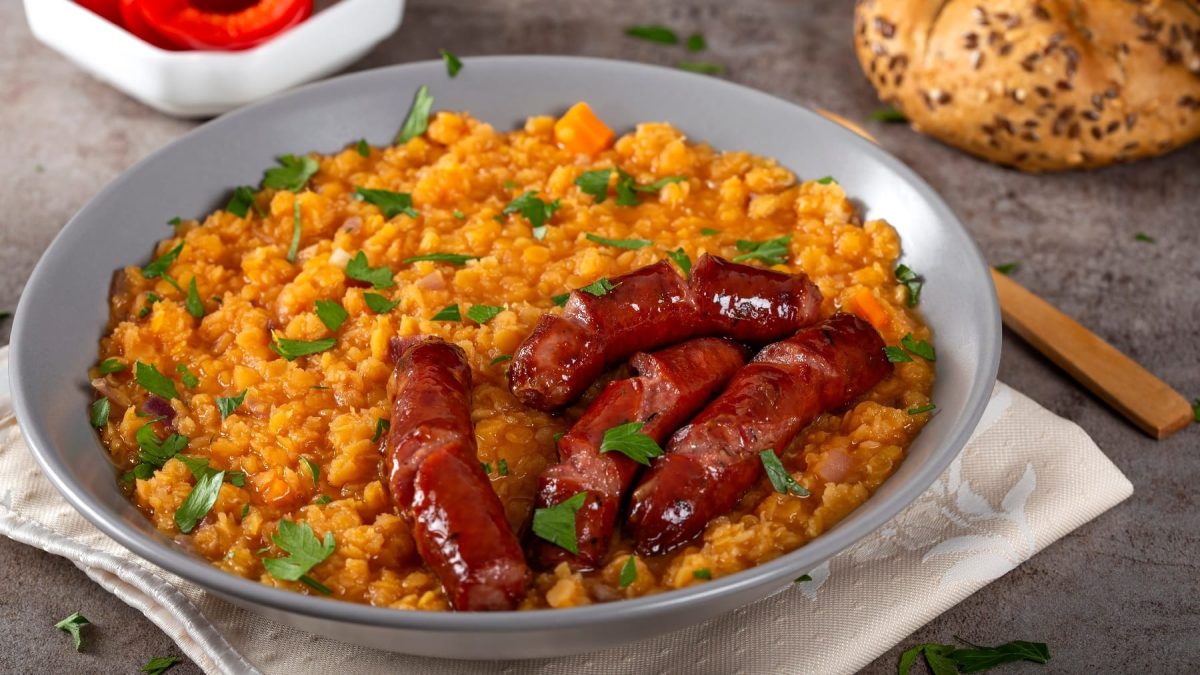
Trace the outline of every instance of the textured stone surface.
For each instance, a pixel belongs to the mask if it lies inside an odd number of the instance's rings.
[[[1082,528],[916,632],[905,642],[950,641],[955,634],[986,644],[1021,638],[1047,641],[1054,654],[1053,672],[1187,672],[1200,670],[1200,513],[1196,497],[1200,476],[1200,428],[1191,428],[1162,443],[1147,439],[1016,338],[1006,334],[1000,378],[1086,429],[1133,482],[1137,491],[1129,501]],[[870,125],[883,144],[928,180],[966,222],[991,263],[1021,262],[1015,278],[1130,354],[1189,397],[1200,396],[1200,144],[1157,160],[1085,174],[1030,177],[980,163],[899,126]],[[860,121],[879,105],[855,62],[850,42],[851,0],[659,3],[658,8],[615,0],[563,3],[528,0],[412,0],[400,32],[354,67],[363,68],[435,57],[440,46],[464,56],[497,53],[568,53],[671,64],[685,56],[683,51],[629,40],[620,33],[625,25],[654,21],[704,32],[711,48],[700,57],[727,65],[729,78],[802,104],[830,109]],[[193,126],[159,115],[84,75],[64,59],[33,42],[17,2],[0,3],[0,209],[0,309],[11,309],[41,251],[75,210],[126,167]],[[139,613],[115,600],[62,560],[0,538],[0,624],[6,633],[0,672],[129,672],[152,656],[179,651]],[[76,654],[51,624],[78,609],[96,623],[84,654]],[[867,673],[893,673],[899,647],[869,666]],[[1153,244],[1133,240],[1139,230],[1156,238]],[[171,672],[195,672],[190,663]],[[796,664],[799,673],[816,664]]]

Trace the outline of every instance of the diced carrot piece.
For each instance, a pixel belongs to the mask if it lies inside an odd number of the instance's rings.
[[[579,154],[593,155],[607,148],[613,140],[615,133],[594,114],[586,102],[579,102],[570,108],[555,124],[554,128],[556,141],[564,148]]]
[[[853,304],[851,312],[867,321],[878,331],[882,332],[890,324],[890,318],[886,310],[867,288],[860,288],[853,297]]]

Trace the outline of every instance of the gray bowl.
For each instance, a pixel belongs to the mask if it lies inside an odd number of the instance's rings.
[[[440,61],[363,72],[312,85],[219,118],[151,155],[103,190],[62,229],[33,272],[16,313],[11,346],[11,385],[20,426],[46,475],[78,511],[101,530],[138,555],[237,604],[308,631],[377,648],[429,656],[489,659],[543,657],[589,651],[682,628],[770,595],[881,526],[925,490],[960,451],[979,420],[993,385],[999,361],[1000,326],[997,302],[985,262],[961,224],[929,186],[886,152],[817,114],[765,94],[713,78],[656,67],[602,60],[556,57],[469,58],[457,79],[449,80]],[[803,178],[833,175],[866,207],[868,217],[886,217],[902,235],[905,262],[927,278],[921,306],[937,337],[938,377],[933,396],[941,410],[911,446],[906,462],[870,499],[837,526],[799,550],[749,570],[694,587],[637,599],[563,610],[469,614],[413,612],[371,607],[278,590],[225,573],[171,543],[121,495],[107,455],[87,421],[87,369],[93,364],[107,316],[106,298],[112,270],[149,260],[152,244],[169,233],[165,221],[177,215],[200,216],[222,205],[232,185],[255,184],[277,154],[336,150],[361,136],[381,145],[391,141],[419,84],[429,84],[439,109],[467,110],[502,130],[516,127],[530,114],[557,114],[576,101],[587,100],[604,120],[621,132],[638,122],[664,120],[719,149],[742,150],[775,157]]]

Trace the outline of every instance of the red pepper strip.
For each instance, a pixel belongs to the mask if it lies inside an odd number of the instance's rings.
[[[142,15],[139,0],[118,0],[120,16],[119,24],[123,26],[127,31],[145,42],[157,47],[168,50],[179,50],[180,46],[160,34],[149,25]]]
[[[253,47],[306,19],[312,12],[313,0],[259,0],[255,2],[223,0],[135,0],[145,21],[161,35],[185,48],[200,50],[238,50]]]
[[[122,21],[119,4],[119,0],[76,0],[76,3],[116,25],[122,25]]]

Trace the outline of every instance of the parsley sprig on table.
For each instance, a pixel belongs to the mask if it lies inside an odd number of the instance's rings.
[[[922,656],[933,675],[953,675],[986,671],[1004,664],[1021,661],[1028,661],[1041,664],[1047,663],[1051,658],[1048,646],[1044,643],[1024,641],[1013,641],[994,647],[987,647],[973,644],[956,637],[965,644],[965,648],[952,645],[929,643],[918,644],[902,653],[898,666],[898,675],[908,675],[917,659]]]
[[[81,631],[82,627],[91,623],[79,612],[75,612],[55,624],[55,628],[61,630],[70,634],[73,640],[76,651],[80,651],[83,643]]]

